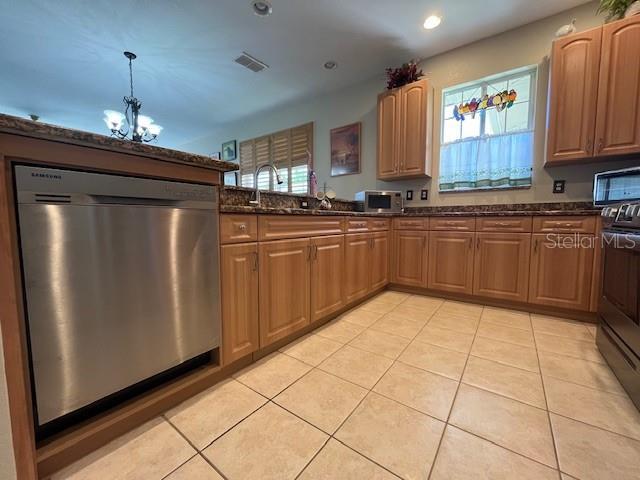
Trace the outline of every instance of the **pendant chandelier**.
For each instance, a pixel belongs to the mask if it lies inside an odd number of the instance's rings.
[[[141,102],[134,96],[133,87],[132,61],[138,57],[134,54],[125,50],[124,55],[129,61],[130,85],[130,96],[126,96],[122,99],[126,107],[124,113],[113,110],[104,110],[105,115],[104,120],[112,135],[120,139],[129,139],[135,142],[149,142],[156,139],[162,129],[162,127],[154,123],[152,118],[140,114],[140,110],[142,106]]]

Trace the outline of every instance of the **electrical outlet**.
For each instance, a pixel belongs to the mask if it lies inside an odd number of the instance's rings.
[[[566,181],[564,180],[555,180],[553,184],[553,193],[556,194],[564,193],[565,191],[565,185]]]
[[[421,200],[428,200],[428,190],[424,189],[422,189],[421,192]]]
[[[406,200],[409,201],[413,200],[413,190],[407,190],[406,193]]]

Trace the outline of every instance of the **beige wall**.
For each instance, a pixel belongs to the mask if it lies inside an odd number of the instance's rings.
[[[306,100],[229,125],[205,138],[182,146],[186,150],[208,154],[219,150],[222,142],[234,138],[241,140],[311,121],[315,122],[314,139],[315,167],[320,185],[326,181],[343,198],[353,198],[354,193],[360,190],[382,188],[396,190],[414,189],[414,198],[419,198],[419,190],[425,188],[429,190],[428,202],[415,201],[410,204],[446,205],[570,201],[590,201],[593,175],[599,171],[629,166],[638,162],[627,161],[605,162],[549,169],[543,168],[546,130],[545,126],[548,79],[548,58],[554,33],[558,28],[576,18],[578,30],[583,30],[602,24],[602,18],[594,16],[598,4],[593,2],[505,33],[497,35],[425,60],[421,66],[434,87],[433,178],[407,181],[383,182],[376,180],[376,95],[384,89],[384,77],[376,78],[331,94]],[[441,93],[444,88],[515,68],[535,64],[539,65],[536,111],[536,139],[532,189],[438,194],[437,185],[439,153]],[[358,121],[362,122],[362,174],[330,178],[330,159],[329,129]],[[552,194],[552,186],[555,179],[566,179],[566,194]]]
[[[14,480],[16,476],[12,438],[8,405],[8,401],[4,363],[4,357],[2,343],[0,340],[0,479],[7,480]]]

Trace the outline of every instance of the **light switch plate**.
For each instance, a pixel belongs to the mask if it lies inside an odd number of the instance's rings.
[[[407,190],[406,193],[406,200],[411,201],[409,200],[413,200],[413,190]]]
[[[421,197],[420,195],[421,200],[428,200],[428,190],[424,189],[422,189],[421,192]]]
[[[553,184],[553,193],[556,194],[564,193],[565,191],[565,185],[566,181],[564,180],[555,180]]]

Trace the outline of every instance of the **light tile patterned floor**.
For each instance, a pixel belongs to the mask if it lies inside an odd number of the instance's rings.
[[[387,291],[327,325],[306,336],[101,449],[53,477],[79,479],[241,479],[482,479],[640,479],[640,416],[595,347],[592,326],[544,316]]]

